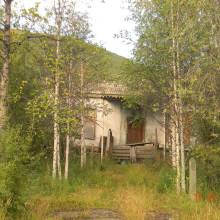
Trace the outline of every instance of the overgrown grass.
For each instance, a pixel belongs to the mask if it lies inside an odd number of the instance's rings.
[[[168,165],[164,164],[158,165],[152,162],[137,164],[133,164],[127,163],[124,165],[119,164],[107,158],[101,165],[98,158],[88,158],[86,167],[81,171],[79,158],[71,158],[69,180],[53,181],[51,177],[52,165],[51,166],[52,159],[42,160],[41,164],[38,168],[32,175],[30,179],[30,186],[29,191],[25,198],[26,214],[25,212],[22,219],[60,219],[52,214],[53,211],[85,210],[85,218],[87,214],[87,210],[102,208],[119,211],[124,219],[133,220],[154,219],[161,214],[166,214],[173,217],[171,219],[219,219],[220,216],[219,201],[211,202],[206,200],[195,202],[192,201],[187,194],[176,194],[174,183],[175,181],[175,175]]]

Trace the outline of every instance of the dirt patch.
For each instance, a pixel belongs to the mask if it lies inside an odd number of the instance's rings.
[[[118,212],[110,210],[102,209],[93,209],[95,210],[90,210],[72,211],[56,212],[52,213],[60,219],[67,220],[74,220],[72,219],[82,220],[87,219],[85,220],[90,220],[94,219],[99,220],[123,220]]]
[[[179,217],[178,213],[174,211],[171,213],[161,211],[155,210],[151,210],[153,211],[148,211],[146,215],[146,219],[153,220],[170,220],[179,219]]]
[[[54,213],[52,214],[56,216],[56,219],[63,220],[110,220],[124,220],[121,216],[121,214],[117,212],[112,210],[102,209],[95,209],[93,210],[88,210],[68,211],[62,211],[52,212]],[[151,210],[153,211],[147,211],[146,214],[146,220],[170,220],[179,219],[179,217],[178,213],[173,211],[172,213],[165,212],[156,210]]]

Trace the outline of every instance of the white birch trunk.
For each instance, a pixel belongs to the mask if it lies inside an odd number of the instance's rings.
[[[177,187],[177,193],[180,193],[180,156],[179,152],[180,153],[179,136],[179,131],[180,133],[179,129],[178,120],[176,120],[176,160],[177,176],[177,183],[176,181]]]
[[[180,142],[181,148],[181,187],[184,192],[186,191],[185,182],[185,155],[184,138],[183,121],[183,115],[182,106],[182,102],[181,100],[180,107],[180,127],[181,135],[180,140],[181,144]]]
[[[60,153],[60,136],[58,131],[58,137],[57,142],[58,140],[57,147],[57,158],[58,170],[59,178],[61,181],[62,176],[61,172],[61,168]]]
[[[171,134],[171,148],[172,146],[171,153],[172,151],[171,155],[172,159],[172,164],[173,168],[176,168],[176,131],[174,122],[172,122],[171,127],[172,125]]]
[[[57,168],[56,170],[57,164],[57,124],[58,123],[54,122],[54,143],[53,158],[53,167],[52,176],[55,180],[56,176]],[[56,117],[56,114],[54,114],[54,117]]]
[[[68,179],[69,162],[69,149],[70,141],[70,137],[69,132],[70,134],[69,129],[70,129],[69,122],[67,123],[67,127],[66,142],[66,153],[65,168],[65,179]]]
[[[169,128],[167,128],[168,123],[167,122],[167,117],[165,113],[164,115],[164,123],[165,127],[164,125],[165,129],[165,138],[163,152],[163,158],[165,162],[166,158],[166,154],[167,140],[166,142],[167,134],[167,130],[168,132]]]
[[[4,29],[3,52],[3,57],[2,72],[0,72],[1,78],[0,97],[0,129],[4,129],[5,127],[7,110],[6,112],[7,87],[9,74],[9,69],[10,63],[9,65],[10,53],[10,28],[11,10],[11,6],[12,0],[6,0],[5,3],[5,20]]]
[[[177,109],[176,105],[177,99],[177,95],[176,90],[177,92],[176,85],[176,72],[175,55],[175,39],[173,36],[172,43],[173,59],[172,63],[173,69],[173,79],[174,97],[174,101],[173,114],[172,119],[173,117],[172,132],[173,140],[172,157],[174,156],[174,158],[172,158],[173,163],[173,167],[176,167],[177,165],[177,154],[176,156],[177,148],[177,141],[179,140],[176,140],[177,136]],[[173,8],[173,3],[170,4],[172,5],[171,12],[172,30],[172,34],[174,34],[174,25]]]
[[[81,168],[83,168],[86,163],[86,150],[85,143],[84,126],[84,110],[81,110]],[[84,104],[84,95],[83,91],[84,87],[84,73],[83,64],[81,60],[81,105],[83,108]],[[81,57],[82,59],[82,54]]]
[[[56,68],[55,79],[55,89],[54,100],[55,104],[54,109],[54,144],[53,163],[53,171],[52,176],[55,180],[56,176],[56,165],[58,165],[59,178],[60,177],[61,179],[61,170],[60,159],[59,140],[59,135],[58,130],[59,132],[58,118],[58,114],[59,106],[58,108],[59,100],[59,92],[60,82],[58,74],[59,73],[58,69],[58,65]],[[60,58],[60,36],[61,22],[60,13],[61,4],[59,0],[58,2],[58,11],[57,26],[58,24],[57,31],[57,40],[56,61],[58,62]]]
[[[81,112],[81,168],[83,168],[85,164],[85,155],[84,157],[85,151],[85,147],[84,132],[84,118],[83,109]]]
[[[184,142],[183,125],[183,105],[181,92],[180,90],[179,99],[180,100],[178,105],[179,105],[179,137],[181,156],[181,187],[184,192],[185,192],[185,157]],[[179,52],[179,42],[177,39],[177,69],[179,85],[182,90],[181,77],[180,67]],[[178,1],[177,14],[177,36],[179,36],[179,3]]]
[[[177,80],[178,78],[176,68],[176,55],[175,57],[176,43],[175,36],[173,36],[173,40],[172,44],[173,54],[173,69],[174,87],[174,118],[175,130],[176,138],[175,136],[176,148],[176,160],[177,178],[177,182],[176,180],[177,187],[177,191],[179,194],[180,190],[180,174],[179,157],[179,149],[180,151],[179,142],[179,123],[178,119],[179,115],[179,111],[177,99],[178,98],[177,93]],[[172,33],[173,35],[175,34],[174,23],[174,15],[173,8],[173,4],[171,1],[171,11],[172,29]]]
[[[65,169],[65,179],[68,179],[69,163],[69,156],[70,140],[70,124],[68,120],[67,125],[66,142],[66,152]],[[71,77],[72,65],[72,61],[70,61],[70,65],[69,78],[69,90],[67,98],[67,104],[69,111],[70,109],[70,100],[71,84]],[[69,115],[66,116],[69,117]]]

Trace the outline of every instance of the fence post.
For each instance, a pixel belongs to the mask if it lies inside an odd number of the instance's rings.
[[[189,161],[189,190],[190,198],[191,196],[192,200],[196,200],[196,195],[195,197],[196,191],[196,162],[194,158],[191,158]]]
[[[136,146],[130,146],[130,159],[132,163],[136,163]]]

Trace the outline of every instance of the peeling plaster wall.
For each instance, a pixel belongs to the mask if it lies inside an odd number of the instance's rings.
[[[120,101],[111,101],[105,100],[98,98],[92,98],[91,97],[90,102],[97,106],[97,123],[95,131],[95,140],[85,139],[85,142],[86,146],[99,146],[100,136],[105,135],[103,136],[107,136],[107,133],[109,129],[111,129],[113,137],[114,137],[114,144],[119,144],[120,136],[120,130],[121,114],[121,110],[122,106]],[[104,105],[106,114],[103,114],[103,106]]]
[[[159,144],[159,148],[164,147],[165,143],[165,123],[164,114],[163,114],[160,112],[154,113],[156,112],[147,112],[145,113],[146,117],[146,124],[145,137],[145,141],[148,142],[154,142],[156,138],[156,133],[155,129],[157,129],[157,140]]]
[[[95,140],[89,139],[85,139],[86,146],[98,146],[99,144],[100,138],[103,134],[103,132],[106,137],[109,129],[111,129],[114,140],[113,145],[125,144],[127,139],[127,117],[136,117],[140,116],[145,118],[145,135],[144,142],[155,142],[155,130],[157,127],[157,134],[159,146],[163,147],[165,143],[164,115],[162,113],[144,112],[141,110],[136,110],[136,111],[129,109],[123,109],[121,102],[117,100],[113,101],[104,100],[100,98],[90,98],[89,103],[97,107],[97,124],[95,130]],[[107,114],[103,114],[103,104],[107,108],[112,110]],[[104,124],[104,129],[102,128]]]

